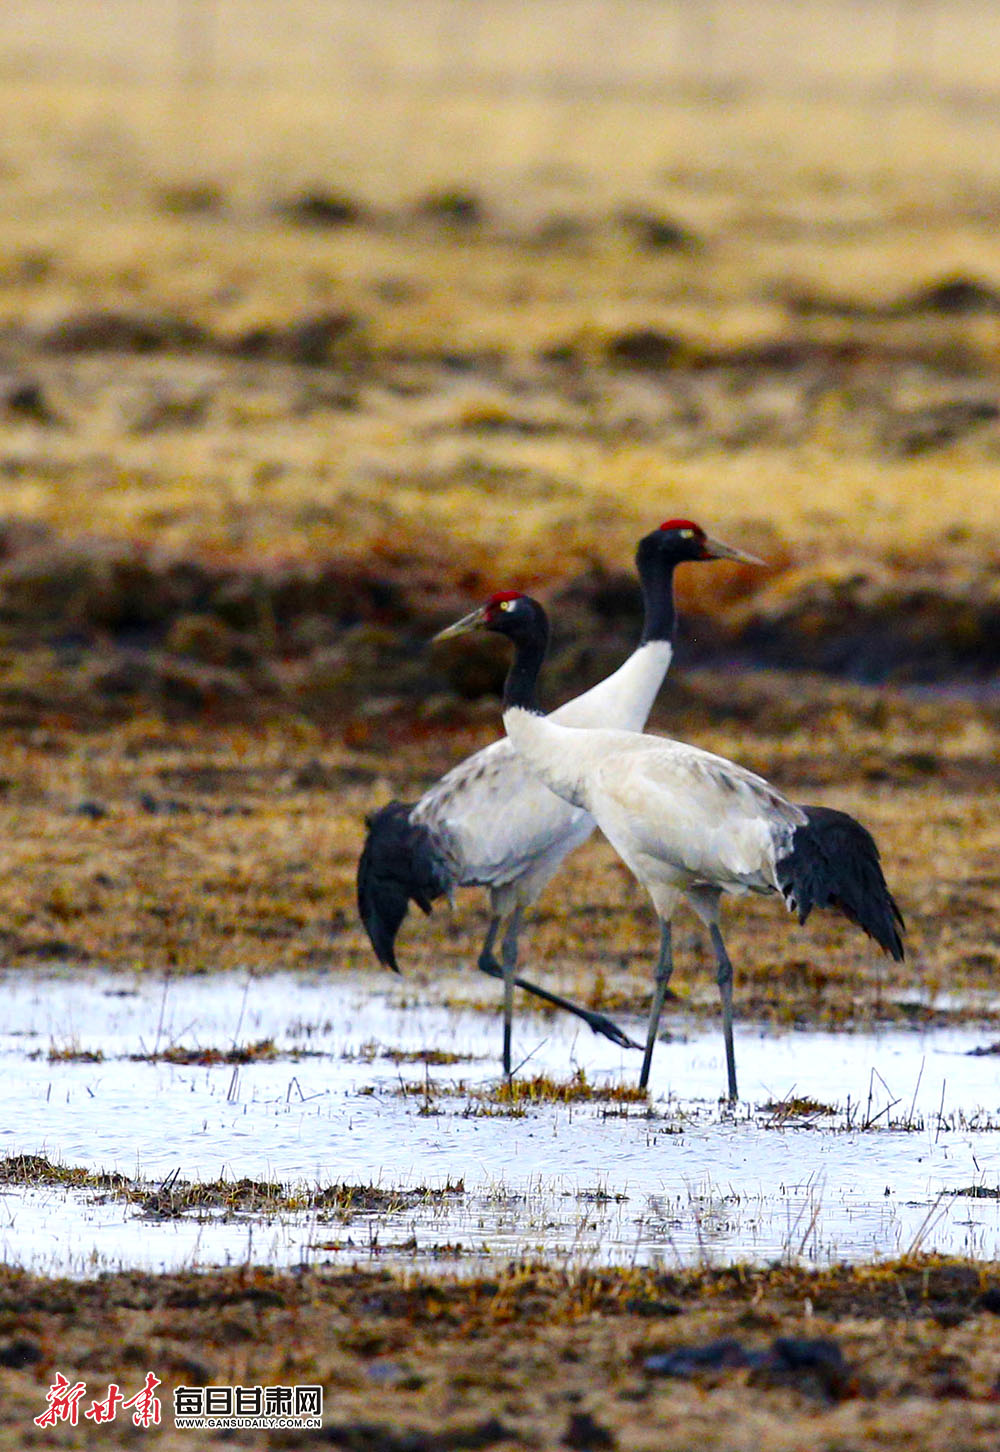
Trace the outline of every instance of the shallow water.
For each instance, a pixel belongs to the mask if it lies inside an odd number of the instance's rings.
[[[344,1184],[402,1190],[462,1188],[377,1212],[144,1218],[136,1206],[61,1187],[0,1185],[0,1258],[40,1271],[75,1274],[120,1267],[158,1269],[239,1262],[384,1262],[469,1268],[538,1255],[570,1263],[682,1264],[784,1258],[812,1263],[894,1256],[915,1248],[1000,1259],[1000,1200],[953,1195],[956,1189],[1000,1184],[1000,1058],[968,1054],[992,1041],[990,1029],[893,1030],[878,1034],[776,1033],[743,1023],[736,1028],[742,1102],[731,1113],[717,1100],[725,1078],[720,1031],[674,1013],[654,1058],[650,1104],[533,1102],[515,1117],[487,1091],[498,1085],[499,1016],[445,1007],[442,999],[471,981],[299,976],[133,979],[74,972],[48,977],[9,975],[1,985],[0,1156],[24,1153],[158,1183],[176,1171],[184,1180],[262,1179],[309,1187]],[[593,1086],[636,1083],[639,1061],[569,1018],[515,1017],[515,1058],[523,1058],[522,1079],[545,1071],[562,1083],[581,1070]],[[177,1046],[220,1050],[272,1037],[280,1057],[235,1067],[137,1062],[128,1057]],[[791,1121],[766,1106],[794,1095],[820,1100],[834,1112]],[[447,1049],[462,1061],[437,1068],[383,1057],[384,1051]],[[50,1061],[49,1054],[101,1050],[103,1062]],[[642,1024],[622,1019],[623,1027],[640,1037]]]

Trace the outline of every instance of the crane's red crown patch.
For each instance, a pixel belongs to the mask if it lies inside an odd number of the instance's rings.
[[[698,524],[691,520],[683,518],[671,518],[662,523],[659,527],[661,531],[690,530],[699,536],[703,535],[704,531]]]

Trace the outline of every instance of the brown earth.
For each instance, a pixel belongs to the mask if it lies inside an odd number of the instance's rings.
[[[566,1273],[549,1267],[513,1267],[488,1280],[445,1280],[386,1273],[244,1269],[198,1275],[111,1275],[89,1283],[43,1280],[10,1270],[0,1271],[0,1447],[93,1445],[95,1431],[82,1412],[115,1381],[130,1396],[151,1370],[161,1381],[162,1427],[139,1430],[119,1411],[112,1434],[118,1445],[192,1446],[192,1438],[259,1448],[321,1444],[374,1452],[435,1452],[492,1446],[690,1449],[838,1452],[848,1448],[993,1449],[1000,1434],[1000,1295],[994,1270],[962,1262],[916,1261],[812,1274],[780,1267],[667,1274],[635,1271]],[[197,1433],[173,1428],[174,1386],[318,1384],[325,1388],[323,1431]],[[86,1385],[77,1427],[35,1428],[56,1373]]]

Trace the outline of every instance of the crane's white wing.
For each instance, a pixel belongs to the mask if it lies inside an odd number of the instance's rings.
[[[776,886],[774,867],[776,849],[788,842],[795,827],[806,822],[805,814],[764,779],[720,757],[667,739],[610,732],[594,732],[586,746],[591,758],[586,776],[588,805],[601,828],[642,881],[650,877],[684,886],[703,883],[763,890]]]
[[[589,814],[562,801],[530,772],[505,738],[479,750],[450,771],[425,793],[410,815],[440,835],[455,863],[457,879],[461,884],[503,885],[524,874],[536,875],[544,882],[564,856],[588,837],[595,826]]]

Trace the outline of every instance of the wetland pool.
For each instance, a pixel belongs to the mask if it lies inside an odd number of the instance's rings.
[[[499,1089],[500,1014],[493,1014],[453,1005],[462,991],[490,992],[471,975],[430,981],[384,975],[227,975],[165,979],[69,970],[48,975],[11,973],[1,981],[0,1086],[0,1260],[41,1273],[79,1275],[126,1268],[150,1271],[241,1263],[381,1264],[478,1272],[514,1260],[674,1266],[783,1259],[815,1266],[930,1251],[1000,1260],[1000,1056],[983,1052],[996,1034],[988,1028],[888,1029],[881,1033],[777,1032],[743,1021],[736,1025],[741,1102],[731,1111],[717,1098],[725,1079],[720,1028],[674,1010],[655,1054],[648,1103],[599,1096],[637,1081],[639,1060],[569,1019],[515,1011],[515,1056],[524,1093],[510,1101]],[[38,1156],[59,1168],[117,1173],[148,1192],[170,1182],[278,1182],[290,1192],[281,1205],[197,1204],[168,1212],[165,1199],[1,1173],[18,1156]],[[529,1092],[536,1075],[567,1087],[567,1102]],[[228,1061],[233,1046],[249,1047],[249,1062]],[[642,1023],[622,1017],[622,1027],[641,1038]]]

